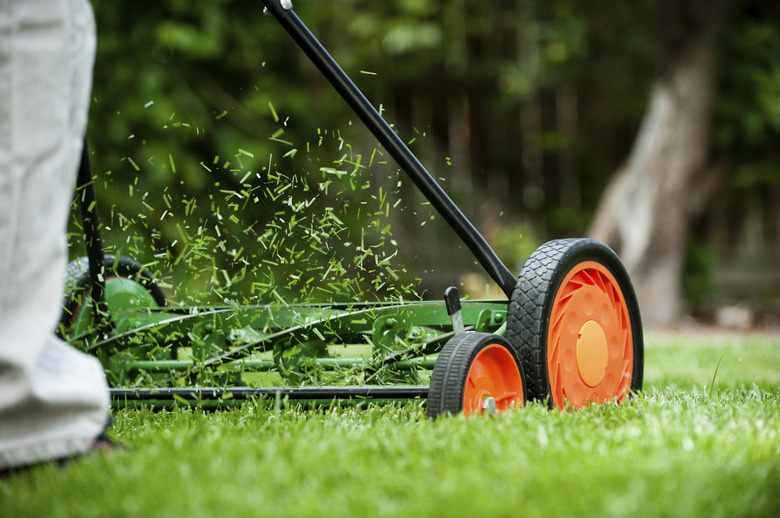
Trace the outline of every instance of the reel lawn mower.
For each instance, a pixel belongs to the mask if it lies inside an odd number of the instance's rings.
[[[166,304],[166,296],[149,271],[131,258],[104,254],[88,152],[85,144],[79,175],[79,200],[88,255],[69,264],[60,335],[102,359],[115,401],[220,400],[272,397],[300,400],[427,398],[427,413],[431,418],[446,414],[491,415],[536,400],[546,401],[552,409],[626,400],[632,392],[641,390],[643,374],[643,336],[638,305],[630,279],[616,254],[604,244],[590,239],[555,240],[542,245],[529,258],[517,277],[504,265],[485,240],[293,11],[290,0],[262,0],[267,12],[278,21],[454,231],[509,300],[461,300],[456,287],[447,289],[443,301],[187,307]]]

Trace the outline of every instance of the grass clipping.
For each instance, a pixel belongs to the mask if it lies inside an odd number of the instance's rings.
[[[280,127],[263,147],[264,155],[240,148],[229,157],[216,156],[211,160],[194,163],[168,154],[163,161],[151,156],[144,159],[122,158],[120,172],[104,171],[95,176],[100,196],[112,201],[103,205],[103,229],[108,253],[128,256],[144,264],[164,286],[172,302],[180,305],[293,303],[404,300],[419,299],[417,279],[404,267],[404,258],[390,226],[395,212],[405,209],[400,198],[401,180],[398,171],[390,167],[379,149],[373,150],[368,159],[354,152],[338,131],[319,130],[314,142],[306,142],[300,149],[284,138],[284,129]],[[72,251],[83,249],[82,227],[74,217],[70,238]]]

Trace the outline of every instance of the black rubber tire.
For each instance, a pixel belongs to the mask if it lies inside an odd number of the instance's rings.
[[[640,311],[631,281],[623,265],[615,253],[603,243],[590,239],[563,239],[551,241],[538,248],[526,262],[521,272],[510,300],[507,316],[507,328],[506,337],[518,353],[529,400],[547,401],[550,408],[555,407],[548,371],[548,347],[547,340],[551,313],[557,291],[567,275],[575,266],[586,261],[594,261],[605,267],[613,276],[622,292],[629,317],[632,336],[633,365],[630,392],[641,391],[643,380],[643,338]]]
[[[89,273],[88,258],[82,257],[70,262],[67,267],[64,292],[63,309],[57,333],[61,338],[70,328],[75,317],[85,298],[91,292],[91,279]],[[115,277],[131,279],[145,287],[159,307],[165,307],[167,303],[164,292],[149,270],[133,259],[123,256],[105,255],[105,272],[104,277],[108,279]]]
[[[443,415],[457,415],[463,411],[463,401],[468,374],[474,360],[480,351],[489,345],[496,344],[503,346],[515,361],[516,367],[520,368],[519,360],[513,347],[502,337],[494,334],[475,332],[467,332],[456,335],[445,344],[437,359],[432,373],[427,403],[427,417],[434,419]],[[523,404],[526,402],[524,381],[521,374],[524,395]]]

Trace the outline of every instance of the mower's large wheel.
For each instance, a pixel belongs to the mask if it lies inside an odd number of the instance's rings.
[[[522,407],[525,402],[525,391],[516,353],[508,342],[499,336],[486,333],[469,332],[457,335],[447,342],[438,357],[432,373],[427,406],[427,417],[434,418],[446,414],[458,414],[462,412],[465,416],[485,414],[490,415],[515,407]]]
[[[624,401],[632,391],[641,391],[643,376],[643,335],[639,308],[629,276],[616,254],[606,245],[592,239],[567,239],[548,242],[536,250],[523,267],[510,301],[507,318],[507,339],[518,351],[529,399],[547,400],[550,407],[564,408],[567,404],[579,408],[591,403],[602,403],[613,400]]]
[[[81,309],[90,293],[92,288],[87,257],[83,257],[70,262],[67,267],[64,293],[63,308],[57,334],[62,337],[68,335]],[[152,307],[166,307],[166,296],[148,269],[136,261],[127,257],[120,256],[106,255],[104,279],[108,282],[113,279],[125,279],[143,287],[146,294],[144,299],[136,302],[139,306]]]

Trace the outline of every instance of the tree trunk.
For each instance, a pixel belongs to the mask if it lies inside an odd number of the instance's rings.
[[[673,324],[683,313],[681,286],[682,266],[689,222],[711,195],[714,185],[712,171],[707,164],[709,153],[709,128],[714,96],[714,60],[715,50],[714,23],[708,23],[677,53],[663,76],[656,81],[651,91],[648,107],[626,164],[616,173],[601,199],[590,232],[591,236],[608,244],[618,253],[626,267],[636,290],[644,324],[651,326],[665,326]]]

